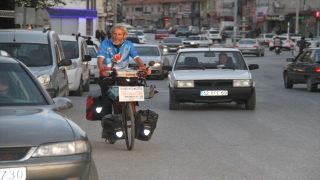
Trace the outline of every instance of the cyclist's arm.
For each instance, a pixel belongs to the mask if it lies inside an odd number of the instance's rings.
[[[134,58],[135,61],[142,70],[146,70],[145,72],[146,72],[146,75],[150,75],[151,74],[151,70],[149,68],[147,71],[146,68],[143,62],[139,56],[138,56]]]
[[[108,69],[106,68],[105,67],[103,61],[104,61],[106,53],[105,53],[104,49],[106,49],[106,45],[103,43],[101,43],[97,53],[97,64],[100,71],[100,76],[110,76],[110,73],[105,71]]]

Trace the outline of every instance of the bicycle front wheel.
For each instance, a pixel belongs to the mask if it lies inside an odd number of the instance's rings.
[[[134,146],[135,136],[135,120],[133,108],[133,103],[131,102],[127,102],[123,103],[122,109],[124,124],[125,137],[126,145],[128,150],[132,150]]]

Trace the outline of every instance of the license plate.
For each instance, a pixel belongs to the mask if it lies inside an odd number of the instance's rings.
[[[123,102],[138,101],[144,101],[144,87],[142,86],[119,86],[119,102]]]
[[[177,50],[177,48],[168,48],[171,50]]]
[[[211,91],[200,91],[200,96],[228,96],[228,91],[226,90],[215,90]]]
[[[249,52],[251,50],[243,50],[243,52]]]
[[[26,178],[26,168],[24,167],[20,167],[22,168],[10,168],[0,169],[0,180],[25,180]]]

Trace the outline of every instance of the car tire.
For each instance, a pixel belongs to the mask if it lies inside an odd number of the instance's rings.
[[[284,76],[284,84],[285,88],[290,89],[294,86],[293,85],[290,81],[287,75],[287,73],[285,73]]]
[[[82,77],[81,77],[79,86],[77,90],[73,92],[72,91],[72,95],[81,97],[83,94],[83,82]]]
[[[259,51],[257,55],[257,57],[261,57],[261,51]]]
[[[253,92],[251,96],[247,101],[246,99],[245,105],[245,109],[248,110],[254,110],[256,106],[256,93],[254,89]]]
[[[91,159],[91,163],[89,171],[89,175],[88,180],[96,180],[100,179],[98,177],[98,173],[97,168],[93,159]]]
[[[96,85],[98,82],[98,78],[94,78],[93,81]]]
[[[170,110],[178,110],[179,108],[179,103],[174,96],[173,92],[170,90],[169,91],[169,98]]]
[[[307,91],[310,92],[315,92],[317,89],[318,84],[313,83],[310,77],[307,78],[307,84],[306,82],[307,86]]]
[[[84,83],[83,90],[85,92],[89,92],[90,90],[90,79],[87,79],[87,81],[85,85]]]

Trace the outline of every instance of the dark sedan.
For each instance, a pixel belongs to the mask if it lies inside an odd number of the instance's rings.
[[[19,61],[10,57],[0,56],[0,177],[4,180],[49,179],[84,179],[97,180],[98,176],[96,167],[92,157],[92,148],[89,140],[85,132],[75,123],[55,111],[71,108],[73,105],[69,99],[61,97],[51,98],[48,93],[28,68],[28,67]]]
[[[184,48],[183,41],[179,38],[173,38],[167,37],[169,38],[165,38],[161,41],[160,42],[160,48],[161,48],[163,52],[175,52],[179,50],[180,49]]]
[[[309,48],[304,50],[295,58],[287,58],[287,64],[285,65],[283,73],[284,83],[285,88],[290,89],[292,88],[294,84],[306,84],[307,88],[307,91],[312,92],[316,91],[320,82],[320,48]]]
[[[188,37],[189,35],[189,33],[188,28],[178,28],[175,34],[175,37],[185,36]]]

